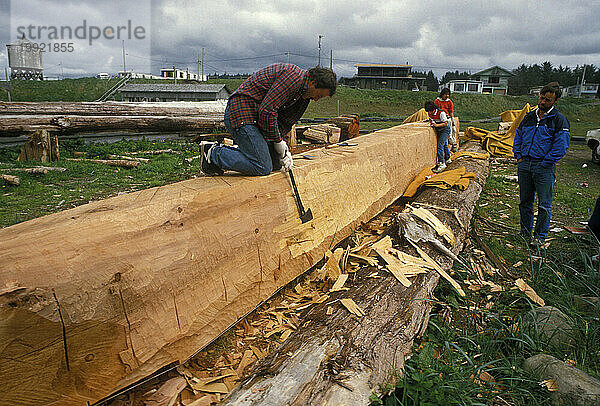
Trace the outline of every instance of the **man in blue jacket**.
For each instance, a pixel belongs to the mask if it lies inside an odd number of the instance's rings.
[[[556,162],[566,154],[570,141],[570,124],[564,115],[559,112],[555,106],[560,97],[560,86],[556,81],[544,86],[540,92],[538,108],[526,115],[520,124],[516,132],[513,147],[514,156],[517,160],[520,197],[520,234],[529,240],[533,229],[533,237],[532,244],[541,245],[547,237],[549,228],[552,208],[552,191],[556,176]],[[538,213],[534,231],[534,199],[536,192],[538,196]]]

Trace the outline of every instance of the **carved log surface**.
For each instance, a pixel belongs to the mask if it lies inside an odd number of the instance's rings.
[[[355,139],[357,145],[316,150],[314,160],[298,162],[293,172],[305,207],[311,209],[315,219],[302,225],[286,174],[278,172],[265,177],[226,176],[195,179],[115,197],[0,229],[0,383],[0,404],[82,404],[99,399],[146,376],[166,365],[184,361],[274,292],[320,260],[327,249],[349,235],[360,222],[370,219],[402,195],[407,185],[422,168],[435,163],[435,135],[429,127],[419,124],[391,128]]]
[[[255,373],[232,392],[225,405],[366,405],[370,394],[377,389],[377,385],[392,380],[390,373],[403,368],[406,357],[410,355],[414,338],[423,334],[428,322],[433,290],[439,281],[439,274],[433,272],[413,278],[411,287],[405,288],[392,275],[378,280],[365,277],[375,269],[371,269],[366,272],[359,272],[353,283],[347,281],[350,291],[332,293],[329,300],[312,308],[303,320],[303,326],[257,367]],[[414,200],[447,208],[458,208],[462,223],[469,226],[474,206],[485,183],[489,169],[489,161],[461,158],[450,166],[465,166],[468,171],[476,172],[477,176],[465,191],[426,189]],[[457,238],[456,242],[450,249],[455,253],[460,252],[468,230],[461,229],[455,218],[447,212],[431,209],[442,221],[451,226]],[[367,315],[359,319],[340,306],[337,299],[350,296]],[[445,269],[451,268],[451,260],[424,244],[424,249]],[[466,147],[471,150],[481,150],[479,145],[472,143]],[[326,315],[329,307],[335,309],[331,315]]]

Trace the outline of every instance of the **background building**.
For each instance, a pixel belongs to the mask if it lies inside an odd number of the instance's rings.
[[[481,81],[483,85],[482,93],[488,93],[502,95],[508,94],[508,79],[514,75],[511,71],[497,66],[491,67],[471,75],[470,79],[477,81]]]
[[[25,38],[23,38],[16,41],[15,43],[6,45],[7,47],[11,79],[43,80],[43,66],[42,51],[39,45],[30,41]]]
[[[123,101],[136,102],[150,102],[158,101],[162,102],[169,101],[213,101],[217,100],[228,99],[231,93],[224,84],[164,84],[125,84],[120,90]]]
[[[597,97],[598,92],[599,88],[599,84],[589,83],[585,83],[576,85],[566,87],[562,89],[562,97],[574,97],[589,98],[593,98]]]
[[[479,81],[464,79],[455,79],[457,80],[452,80],[439,86],[439,91],[446,87],[450,89],[451,93],[483,93],[483,82]]]
[[[413,77],[411,71],[412,65],[369,64],[356,64],[357,70],[357,74],[351,79],[345,80],[346,84],[355,86],[365,89],[388,89],[411,90],[422,90],[424,85],[425,77]]]

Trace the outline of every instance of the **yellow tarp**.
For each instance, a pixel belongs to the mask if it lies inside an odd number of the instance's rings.
[[[413,197],[421,187],[435,187],[443,189],[449,189],[453,187],[463,190],[467,188],[470,180],[476,176],[473,172],[466,172],[465,167],[460,167],[455,169],[446,171],[436,174],[432,172],[431,168],[425,168],[418,174],[405,191],[403,197]]]
[[[421,109],[411,115],[405,119],[402,123],[403,124],[415,122],[419,122],[424,121],[429,119],[428,115],[424,108],[421,108]]]
[[[513,156],[512,148],[517,128],[526,114],[534,110],[537,106],[531,107],[527,102],[522,110],[511,110],[500,113],[501,121],[506,122],[513,121],[507,133],[501,135],[496,131],[490,131],[473,127],[468,127],[465,131],[465,138],[473,140],[481,140],[483,149],[495,156]]]

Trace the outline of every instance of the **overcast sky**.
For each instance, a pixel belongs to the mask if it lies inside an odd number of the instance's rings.
[[[125,69],[158,74],[161,67],[174,65],[196,71],[201,49],[205,48],[205,73],[239,73],[252,72],[269,64],[288,60],[303,67],[316,66],[318,59],[318,42],[321,34],[321,65],[329,66],[332,50],[334,71],[340,76],[352,76],[356,73],[355,63],[412,64],[414,70],[427,71],[431,69],[439,76],[448,70],[476,71],[495,65],[513,69],[523,63],[531,64],[549,61],[554,65],[600,64],[600,0],[567,1],[563,0],[526,1],[518,0],[495,1],[363,0],[329,2],[321,0],[218,1],[194,0],[89,1],[19,0],[0,0],[0,61],[7,66],[5,42],[16,40],[20,32],[33,33],[35,42],[74,43],[73,52],[45,52],[43,56],[46,76],[94,75],[99,72],[115,73],[123,68],[122,40],[125,39]],[[49,38],[50,28],[38,32],[39,27],[81,27],[85,19],[85,38],[67,38],[68,29],[63,30],[63,38]],[[97,34],[95,28],[108,35],[90,41],[90,37]],[[130,31],[123,29],[117,39],[116,28],[130,25]],[[139,26],[136,38],[131,31]]]

